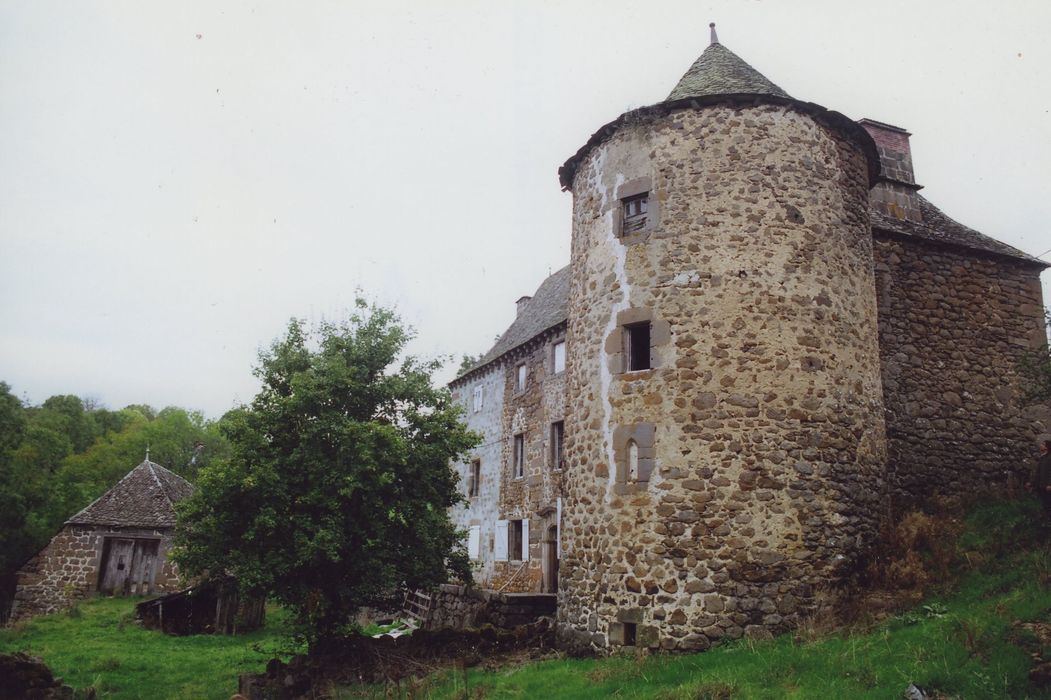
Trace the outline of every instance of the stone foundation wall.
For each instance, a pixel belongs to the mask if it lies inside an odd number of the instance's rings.
[[[973,253],[878,231],[873,232],[881,360],[888,441],[888,497],[895,510],[920,505],[933,495],[960,496],[997,488],[1023,480],[1036,455],[1034,438],[1042,429],[1036,408],[1023,405],[1018,367],[1023,353],[1043,343],[1043,310],[1038,268],[1016,261]]]
[[[174,591],[179,587],[178,567],[166,557],[171,544],[171,531],[131,529],[125,530],[103,529],[66,525],[51,541],[18,572],[16,587],[10,622],[59,611],[72,606],[76,601],[94,594],[98,588],[99,565],[105,536],[160,538],[157,558],[163,562],[154,579],[154,590],[158,592]]]
[[[425,627],[429,629],[451,628],[456,629],[471,629],[487,624],[502,628],[509,628],[534,622],[540,617],[549,617],[555,615],[555,595],[549,594],[499,592],[450,584],[445,584],[432,594],[432,610]]]
[[[623,127],[587,155],[575,176],[567,400],[567,464],[563,481],[562,558],[558,620],[563,643],[601,648],[621,643],[680,650],[703,650],[722,638],[740,637],[750,629],[778,632],[795,625],[813,606],[818,589],[836,582],[876,534],[885,452],[865,155],[857,145],[790,107],[713,106],[676,112]],[[651,322],[651,370],[624,372],[622,350],[609,341],[619,326],[643,318]],[[617,236],[621,199],[649,187],[649,222],[632,236]],[[621,425],[646,436],[637,445],[639,479],[622,481],[616,439]],[[652,459],[652,471],[641,479],[643,461]]]

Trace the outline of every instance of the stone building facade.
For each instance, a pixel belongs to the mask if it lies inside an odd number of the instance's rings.
[[[168,558],[175,521],[174,503],[192,494],[192,485],[181,477],[148,459],[137,466],[101,497],[69,519],[51,541],[18,572],[10,622],[68,608],[78,600],[99,593],[113,595],[143,595],[176,590],[179,585],[178,568]]]
[[[814,609],[820,595],[858,565],[886,513],[930,498],[1004,487],[1026,469],[1032,437],[1039,431],[1020,399],[1018,368],[1022,354],[1044,340],[1039,275],[1046,264],[949,219],[919,194],[905,130],[871,120],[854,121],[816,104],[795,100],[713,38],[664,102],[627,113],[599,130],[559,171],[562,186],[574,195],[571,263],[544,282],[489,353],[450,385],[473,427],[483,433],[489,483],[454,516],[486,533],[471,551],[484,586],[539,592],[557,586],[559,635],[566,644],[600,649],[620,645],[699,651],[722,639],[789,629]],[[503,398],[479,412],[471,401],[478,388]],[[552,460],[555,423],[562,447]],[[471,464],[460,465],[470,491]],[[521,563],[506,554],[521,545]]]

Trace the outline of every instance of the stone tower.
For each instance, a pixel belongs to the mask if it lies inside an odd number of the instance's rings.
[[[600,648],[618,644],[691,650],[752,630],[789,628],[814,605],[819,592],[848,570],[854,556],[876,533],[886,451],[867,196],[880,167],[871,136],[844,115],[795,99],[717,42],[713,27],[711,44],[661,103],[625,114],[598,131],[560,170],[561,183],[574,194],[568,341],[572,349],[567,375],[566,454],[558,619],[564,642]]]

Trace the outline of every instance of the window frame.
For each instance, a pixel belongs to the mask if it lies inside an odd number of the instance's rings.
[[[647,371],[653,369],[652,349],[653,327],[652,321],[647,320],[623,325],[624,359],[624,373]],[[643,340],[640,336],[643,328],[645,329],[644,344],[645,367],[635,367],[635,360],[642,355],[642,349],[638,346]]]

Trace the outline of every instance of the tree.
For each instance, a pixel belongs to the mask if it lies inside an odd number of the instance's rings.
[[[429,587],[455,578],[471,578],[463,538],[448,518],[448,508],[462,499],[450,461],[462,457],[479,439],[459,421],[459,412],[446,390],[432,386],[431,374],[441,363],[399,358],[412,334],[392,311],[358,301],[356,312],[343,324],[323,323],[311,332],[294,319],[283,336],[261,355],[255,373],[263,385],[251,405],[225,415],[220,425],[232,444],[232,456],[200,471],[194,496],[180,504],[176,559],[191,574],[221,571],[235,575],[245,590],[269,594],[295,611],[314,643],[340,635],[353,613],[362,606],[389,604],[399,587]]]

